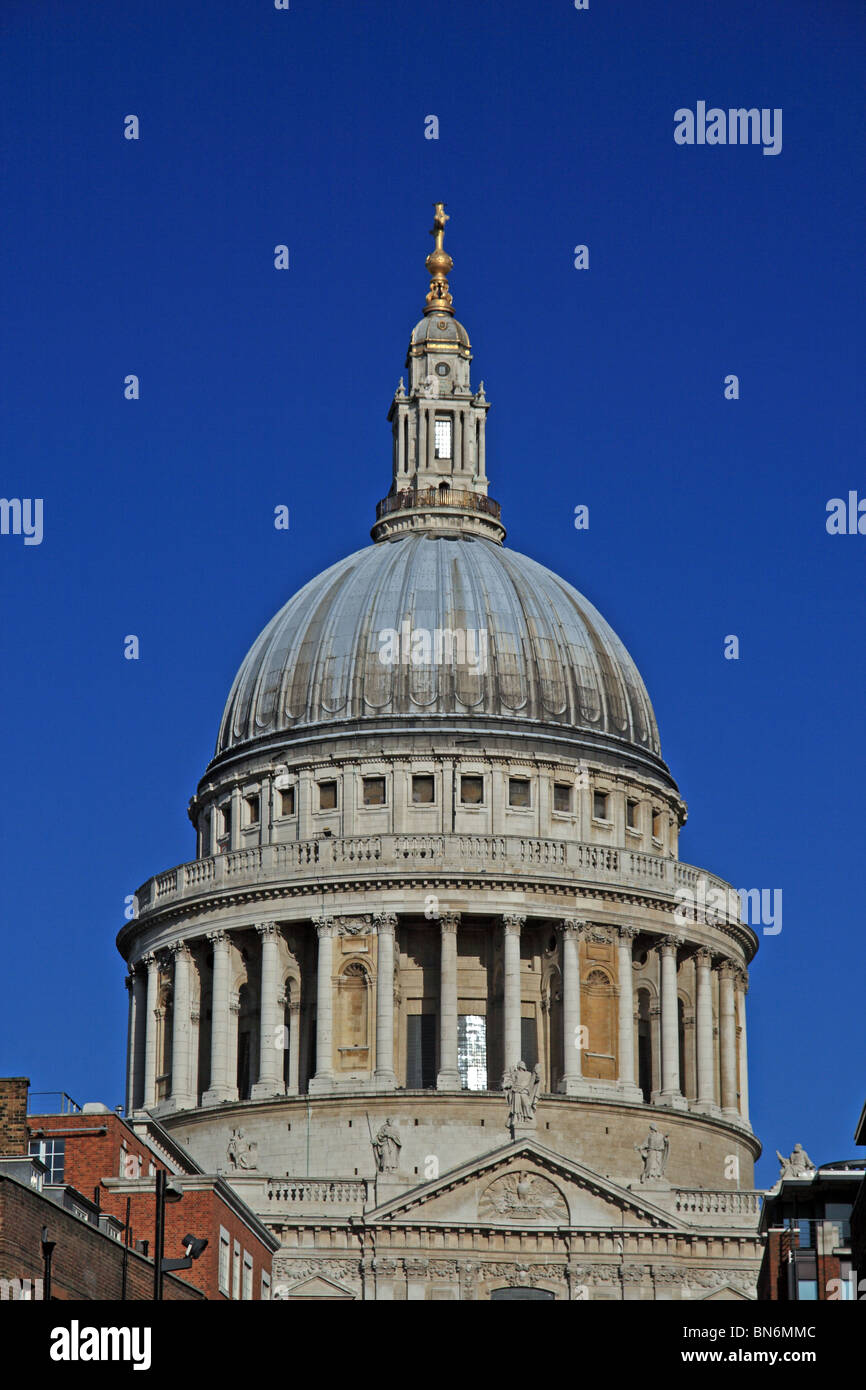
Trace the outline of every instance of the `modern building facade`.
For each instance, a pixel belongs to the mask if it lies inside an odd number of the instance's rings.
[[[436,205],[428,294],[391,407],[391,488],[377,507],[370,544],[311,580],[277,614],[251,647],[228,696],[213,757],[190,804],[196,857],[145,882],[117,944],[129,967],[128,1112],[154,1114],[211,1172],[221,1170],[283,1243],[273,1265],[276,1298],[753,1298],[760,1253],[753,1162],[760,1148],[749,1124],[746,1034],[747,968],[758,946],[727,883],[677,857],[686,808],[662,754],[650,698],[629,653],[598,611],[564,579],[504,545],[505,527],[489,490],[484,386],[472,384],[470,338],[453,313],[443,205]]]

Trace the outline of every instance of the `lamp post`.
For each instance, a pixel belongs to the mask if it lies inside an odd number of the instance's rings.
[[[43,1258],[43,1299],[47,1301],[51,1300],[51,1280],[52,1258],[56,1242],[48,1239],[48,1227],[43,1225],[41,1235],[41,1243]]]
[[[175,1184],[168,1184],[166,1171],[161,1169],[156,1172],[156,1202],[154,1256],[154,1301],[161,1301],[163,1294],[163,1263],[165,1228],[165,1203],[180,1201],[183,1195],[182,1190]]]

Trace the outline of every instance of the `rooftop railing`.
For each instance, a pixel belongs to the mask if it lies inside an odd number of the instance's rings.
[[[501,513],[500,503],[480,493],[439,486],[426,489],[405,489],[378,502],[376,509],[377,520],[396,511],[429,507],[444,507],[461,509],[489,515],[498,521]]]

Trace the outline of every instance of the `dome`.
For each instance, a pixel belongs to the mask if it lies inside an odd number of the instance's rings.
[[[626,648],[592,604],[565,581],[531,558],[482,538],[421,532],[359,550],[312,579],[277,613],[252,646],[237,675],[225,707],[216,750],[219,755],[262,738],[302,736],[363,720],[366,729],[454,727],[455,718],[490,727],[491,721],[507,721],[510,729],[582,730],[583,741],[630,746],[657,761],[660,755],[657,727],[646,688]],[[443,634],[436,661],[436,633],[458,632],[456,653]]]
[[[421,319],[412,331],[410,347],[417,347],[423,344],[432,347],[437,343],[456,344],[468,350],[471,346],[468,334],[463,325],[448,313],[433,313]]]

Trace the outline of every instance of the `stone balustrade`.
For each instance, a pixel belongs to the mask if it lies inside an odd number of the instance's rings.
[[[250,847],[184,864],[147,881],[137,893],[139,916],[221,889],[304,880],[314,870],[318,879],[357,879],[358,872],[375,876],[393,869],[410,885],[413,867],[423,878],[432,871],[447,873],[526,875],[553,883],[615,885],[639,889],[672,899],[684,891],[695,899],[699,910],[704,901],[715,911],[715,923],[732,926],[741,922],[739,898],[733,887],[703,869],[649,853],[582,842],[516,836],[417,834],[379,834],[345,838],[331,837]]]
[[[371,1183],[362,1179],[293,1178],[267,1179],[266,1193],[269,1210],[294,1209],[311,1206],[351,1206],[359,1210],[366,1208]]]
[[[759,1212],[763,1194],[757,1190],[739,1190],[677,1189],[675,1193],[675,1208],[678,1213],[687,1214],[690,1219],[709,1219],[709,1225],[715,1216],[756,1216]]]

